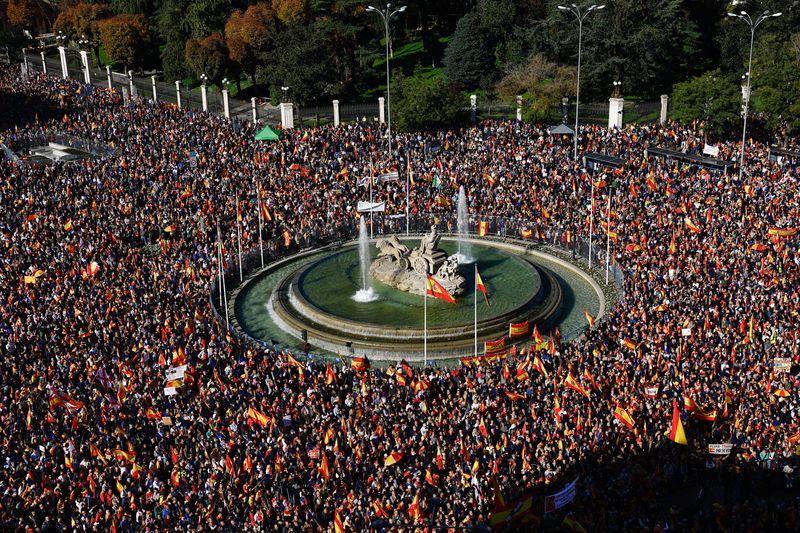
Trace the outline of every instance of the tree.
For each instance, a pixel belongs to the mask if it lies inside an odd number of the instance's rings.
[[[306,5],[304,0],[272,0],[272,8],[276,14],[277,18],[284,24],[288,26],[300,23],[305,20],[306,12]]]
[[[38,8],[36,0],[8,0],[6,7],[6,15],[10,23],[15,26],[25,29],[32,29],[37,21]]]
[[[478,15],[469,12],[458,21],[455,32],[445,51],[444,59],[445,73],[449,82],[457,87],[469,89],[475,88],[485,75],[491,72],[493,61],[482,35]]]
[[[786,125],[794,132],[800,127],[800,49],[796,48],[791,37],[768,33],[760,40],[754,52],[753,65],[753,110],[768,113],[767,124],[774,127]]]
[[[163,0],[157,14],[156,18],[158,33],[164,43],[160,55],[164,76],[168,81],[172,81],[183,78],[189,74],[185,64],[185,44],[190,35],[184,24],[184,15],[190,0]]]
[[[231,4],[230,0],[192,0],[188,5],[182,19],[183,28],[190,37],[197,38],[201,38],[210,34],[216,31],[221,31],[231,11]]]
[[[259,67],[258,76],[268,81],[271,95],[276,102],[281,96],[280,86],[290,86],[292,101],[300,105],[304,105],[328,99],[332,94],[339,94],[341,86],[334,70],[329,67],[328,60],[336,54],[336,50],[326,34],[317,30],[314,24],[283,27],[275,37],[276,47],[271,59]]]
[[[528,119],[540,120],[552,116],[564,96],[574,97],[576,85],[576,69],[566,66],[560,66],[552,62],[547,61],[542,54],[534,54],[523,64],[509,70],[496,86],[496,90],[499,95],[509,100],[515,99],[516,95],[523,95],[526,104],[526,114]]]
[[[696,120],[700,121],[705,125],[704,129],[705,133],[714,138],[721,138],[733,133],[740,120],[741,94],[737,80],[731,76],[727,76],[717,69],[675,85],[672,97],[672,106],[671,117],[681,122],[690,123]]]
[[[82,2],[75,5],[64,8],[58,16],[53,27],[53,31],[62,33],[75,42],[83,37],[89,41],[96,60],[99,64],[99,23],[111,14],[106,4],[89,4]]]
[[[229,54],[223,36],[220,32],[215,32],[202,39],[190,39],[186,44],[185,56],[187,65],[194,75],[199,78],[204,73],[210,81],[221,88],[223,79],[227,72],[229,64],[228,59]]]
[[[107,55],[115,61],[120,62],[130,69],[144,66],[147,59],[147,54],[150,50],[151,38],[143,15],[118,15],[104,20],[99,23],[99,33],[100,41]]]
[[[272,40],[276,33],[275,14],[266,3],[251,4],[243,14],[240,10],[234,11],[225,26],[225,37],[231,60],[239,64],[244,72],[250,77],[254,84],[257,68],[263,56],[275,46]]]
[[[438,78],[433,81],[399,75],[395,77],[395,88],[394,97],[392,102],[395,127],[402,131],[412,131],[427,130],[453,127],[465,122],[465,114],[462,110],[462,99],[458,91],[443,79]]]

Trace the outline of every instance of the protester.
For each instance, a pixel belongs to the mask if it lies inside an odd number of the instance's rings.
[[[116,92],[43,76],[22,79],[19,70],[0,66],[0,94],[39,103],[35,114],[0,108],[0,141],[20,151],[57,133],[104,143],[114,154],[67,164],[0,163],[0,344],[3,348],[0,410],[3,452],[0,476],[0,529],[11,531],[330,531],[338,517],[345,530],[364,531],[378,518],[394,524],[416,522],[455,526],[489,525],[500,510],[533,496],[533,508],[514,517],[514,527],[560,527],[562,515],[543,516],[543,499],[578,478],[571,519],[588,530],[733,529],[797,528],[798,500],[757,498],[771,474],[790,476],[797,470],[800,398],[797,374],[799,335],[798,173],[794,159],[772,160],[767,145],[748,143],[744,179],[644,155],[650,146],[702,149],[702,131],[677,125],[581,128],[580,149],[622,157],[622,170],[588,173],[571,156],[573,146],[534,124],[492,121],[469,128],[429,134],[393,134],[397,156],[387,160],[378,127],[359,124],[291,131],[273,145],[255,141],[252,123],[235,130],[227,119],[145,101],[124,102]],[[224,330],[209,304],[209,288],[217,271],[217,224],[234,273],[238,217],[244,251],[259,245],[257,189],[262,189],[262,234],[270,258],[352,235],[357,200],[369,200],[369,189],[357,181],[396,168],[403,179],[374,182],[373,199],[386,202],[388,214],[441,215],[451,213],[459,186],[465,186],[472,218],[491,221],[491,231],[520,239],[520,229],[534,229],[534,238],[588,237],[594,190],[594,240],[614,232],[613,257],[625,274],[623,297],[581,340],[483,365],[356,370],[346,363],[307,361],[300,355],[247,342]],[[733,443],[731,455],[704,473],[708,444]],[[669,440],[675,399],[680,407],[688,445]],[[724,484],[728,504],[711,506],[708,493],[714,482]],[[719,144],[719,158],[733,159],[739,147],[735,142]],[[795,373],[774,370],[774,358],[789,358]],[[616,407],[626,410],[633,427],[613,415]],[[185,365],[184,377],[166,378],[167,371]],[[674,492],[696,486],[701,497]],[[405,192],[406,169],[415,184]],[[541,358],[547,376],[533,366]]]

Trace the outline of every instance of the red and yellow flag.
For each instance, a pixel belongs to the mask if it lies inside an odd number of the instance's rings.
[[[329,363],[327,364],[326,375],[326,383],[329,385],[336,381],[336,375]]]
[[[548,374],[541,360],[538,356],[534,356],[532,366],[546,378],[548,377]]]
[[[590,397],[588,392],[579,384],[572,374],[569,374],[564,382],[565,386],[572,389],[588,398]]]
[[[404,456],[404,454],[400,452],[392,452],[386,457],[384,462],[384,466],[390,466],[395,464],[399,462]]]
[[[679,444],[688,445],[685,433],[680,417],[680,410],[677,401],[673,399],[673,414],[671,427],[668,433],[668,438],[673,441]]]
[[[259,411],[252,407],[249,407],[247,411],[247,419],[252,420],[257,423],[263,427],[265,427],[269,424],[269,420],[267,416],[263,413]]]
[[[701,228],[694,223],[688,215],[685,219],[684,223],[686,228],[687,228],[694,233],[699,233],[701,232]]]
[[[323,452],[322,455],[321,464],[319,468],[319,472],[322,477],[326,480],[328,480],[330,476],[329,468],[327,459],[327,455]]]
[[[343,522],[339,513],[338,508],[335,512],[334,519],[334,533],[345,533],[345,530]]]
[[[625,426],[632,430],[635,424],[634,421],[624,408],[617,406],[614,411],[614,417],[621,421]]]
[[[369,360],[365,357],[353,357],[351,361],[351,365],[355,370],[360,371],[364,371],[369,368]]]
[[[509,327],[509,336],[512,338],[517,338],[527,336],[529,331],[529,321],[525,320],[524,322],[516,323],[511,323]]]
[[[482,292],[484,296],[488,307],[490,304],[488,298],[488,293],[484,283],[476,266],[475,275],[476,273],[476,289]]]
[[[595,325],[595,319],[584,307],[583,312],[585,317],[590,328],[594,327]]]
[[[455,304],[456,300],[447,291],[442,285],[431,276],[427,274],[426,278],[427,282],[427,288],[426,295],[451,303]]]
[[[478,232],[480,237],[486,236],[488,233],[488,222],[484,221],[480,221],[479,223]]]

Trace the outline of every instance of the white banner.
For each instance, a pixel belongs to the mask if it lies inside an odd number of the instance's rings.
[[[729,443],[720,443],[716,444],[708,444],[708,453],[714,455],[727,455],[731,453],[732,447],[733,445]]]
[[[714,157],[718,157],[719,153],[719,148],[716,146],[705,144],[704,146],[703,153],[704,155],[708,155]]]
[[[399,179],[399,175],[398,171],[392,171],[380,175],[379,174],[378,179],[381,183],[382,182],[394,181]]]
[[[792,362],[791,358],[781,358],[775,357],[773,360],[773,368],[775,373],[789,373],[791,370]]]
[[[362,213],[365,212],[384,212],[386,207],[385,202],[373,202],[359,201],[357,207],[357,211]]]
[[[184,379],[185,372],[187,368],[187,365],[180,365],[182,366],[168,368],[166,371],[166,380],[169,381],[179,379]]]
[[[546,495],[544,512],[549,513],[557,510],[572,502],[576,494],[576,484],[579,478],[576,478],[573,482],[568,485],[561,491],[553,495],[547,496]]]
[[[165,387],[164,389],[164,393],[166,396],[170,396],[178,394],[177,393],[177,391],[175,387]]]

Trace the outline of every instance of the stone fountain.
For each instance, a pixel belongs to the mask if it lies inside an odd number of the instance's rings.
[[[377,259],[372,262],[369,271],[373,278],[399,290],[425,296],[426,288],[426,275],[431,275],[453,296],[464,293],[466,280],[458,271],[458,258],[454,255],[448,256],[446,252],[438,248],[440,237],[435,226],[431,226],[431,232],[422,238],[419,247],[412,249],[401,243],[396,236],[378,240],[376,244],[379,251]]]

